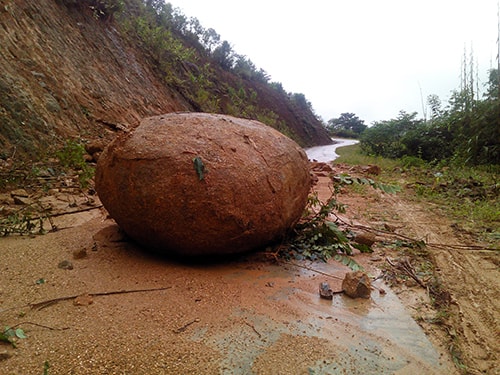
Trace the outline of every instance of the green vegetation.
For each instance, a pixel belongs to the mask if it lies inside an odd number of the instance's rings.
[[[346,174],[332,176],[333,189],[332,194],[326,202],[322,202],[316,193],[309,196],[303,219],[297,224],[292,234],[289,238],[286,246],[281,247],[281,255],[290,258],[300,259],[321,260],[325,261],[333,257],[353,269],[361,269],[351,258],[345,257],[345,255],[352,255],[354,248],[362,252],[373,252],[369,246],[353,242],[353,234],[348,230],[341,229],[337,223],[331,220],[333,214],[345,212],[345,207],[337,198],[342,188],[349,185],[364,185],[390,193],[399,192],[399,187],[395,185],[380,184],[370,179],[353,177]]]
[[[382,170],[380,177],[383,182],[397,181],[406,185],[406,190],[411,192],[410,198],[434,203],[450,217],[456,220],[462,230],[472,232],[481,239],[487,241],[493,246],[497,246],[500,238],[500,223],[499,219],[500,205],[500,182],[497,178],[500,174],[500,166],[496,165],[477,166],[457,165],[451,167],[445,164],[439,164],[429,163],[419,158],[406,156],[399,159],[391,159],[378,156],[370,156],[363,153],[359,144],[340,148],[336,152],[341,156],[334,162],[353,164],[375,164],[380,166]]]
[[[67,140],[62,149],[55,153],[58,158],[62,167],[71,169],[77,171],[80,184],[80,186],[84,188],[88,186],[89,180],[93,178],[94,174],[94,167],[90,166],[85,160],[85,155],[86,153],[84,145],[79,141],[71,140]]]
[[[76,7],[81,10],[88,10],[92,12],[95,18],[108,20],[112,18],[115,13],[120,12],[124,9],[124,0],[60,0],[64,5],[71,7]]]
[[[35,216],[29,208],[28,210],[15,212],[4,218],[0,218],[0,236],[7,236],[17,234],[22,235],[45,234],[44,225],[44,221],[48,216]]]
[[[345,163],[351,165],[366,165],[373,164],[377,165],[381,168],[383,172],[388,171],[392,171],[393,169],[401,166],[401,161],[396,159],[390,159],[380,156],[368,155],[362,152],[360,144],[356,144],[349,146],[341,147],[336,149],[336,153],[340,156],[335,160],[335,163]],[[382,177],[384,177],[386,173],[382,173]]]
[[[434,95],[428,96],[428,104],[431,110],[431,119],[416,119],[417,113],[408,114],[402,110],[397,118],[385,121],[378,122],[363,132],[361,139],[361,147],[366,154],[383,156],[389,158],[400,158],[406,156],[421,159],[434,165],[441,165],[445,163],[453,166],[470,165],[500,165],[500,104],[498,76],[498,70],[492,68],[487,91],[483,100],[477,98],[473,82],[463,82],[461,90],[454,92],[446,108],[441,108],[441,103],[438,97]]]
[[[86,162],[85,157],[86,153],[84,145],[80,140],[68,139],[62,148],[50,154],[57,156],[50,161],[33,163],[14,162],[7,168],[0,168],[0,190],[10,190],[14,187],[22,187],[36,190],[40,192],[46,192],[51,189],[62,185],[66,188],[76,189],[83,192],[84,189],[92,190],[89,186],[94,176],[94,167]],[[29,199],[15,211],[9,210],[0,210],[0,236],[19,235],[34,235],[46,233],[46,224],[50,224],[51,230],[57,230],[52,219],[50,206],[41,203],[41,199]]]
[[[367,129],[367,125],[365,125],[363,120],[359,119],[355,114],[351,113],[342,113],[340,117],[331,119],[328,121],[326,126],[329,132],[332,137],[351,138],[358,139],[363,132]]]
[[[215,30],[211,28],[205,29],[196,18],[186,16],[177,8],[160,0],[124,0],[126,11],[116,17],[117,22],[131,40],[136,40],[148,53],[161,73],[166,84],[175,89],[198,111],[228,114],[239,117],[256,119],[285,133],[301,144],[305,142],[287,124],[286,120],[279,115],[279,110],[267,99],[261,98],[257,90],[261,85],[271,92],[278,93],[281,101],[295,113],[296,118],[303,119],[306,124],[312,120],[320,123],[310,104],[302,94],[285,93],[280,83],[271,82],[268,74],[262,69],[257,68],[253,62],[247,57],[236,53],[228,41],[222,40]]]
[[[26,336],[23,329],[19,328],[15,328],[15,329],[7,326],[3,331],[0,331],[0,342],[8,343],[11,344],[15,349],[16,345],[16,339],[24,339],[27,337]]]

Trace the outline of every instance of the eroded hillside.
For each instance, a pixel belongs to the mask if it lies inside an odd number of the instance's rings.
[[[131,37],[115,19],[98,19],[89,8],[68,6],[64,1],[46,0],[35,1],[0,1],[0,132],[0,157],[6,158],[15,153],[38,156],[66,139],[78,137],[89,139],[101,137],[110,138],[116,130],[136,126],[142,117],[176,111],[206,111],[190,92],[196,85],[182,85],[182,80],[176,80],[177,85],[170,84],[161,73],[158,64],[137,40]],[[239,78],[218,68],[212,68],[214,88],[206,94],[219,95],[218,102],[222,104],[213,112],[225,112],[235,106],[227,92],[232,87],[239,90],[241,100],[246,100],[245,95],[251,95],[255,105],[263,107],[265,113],[271,113],[275,123],[269,124],[290,135],[303,146],[329,143],[329,138],[320,121],[312,113],[306,113],[294,107],[286,94],[271,90],[268,86]],[[135,17],[129,9],[125,9],[128,17]],[[198,67],[186,64],[187,68],[196,71]],[[197,58],[200,64],[207,64],[202,59]]]

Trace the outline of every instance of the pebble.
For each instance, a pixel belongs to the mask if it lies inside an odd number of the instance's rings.
[[[72,270],[74,268],[72,263],[71,262],[67,260],[63,260],[58,264],[58,268],[68,270]]]

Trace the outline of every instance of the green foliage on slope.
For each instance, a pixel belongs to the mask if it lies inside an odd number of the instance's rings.
[[[283,132],[303,146],[330,142],[327,133],[312,107],[303,94],[285,92],[280,83],[271,82],[268,74],[262,69],[257,68],[248,57],[236,53],[228,41],[222,40],[215,30],[211,28],[205,29],[196,18],[186,16],[171,4],[156,0],[125,0],[125,11],[115,18],[131,40],[137,40],[155,62],[166,84],[176,89],[192,106],[197,111],[223,113],[239,117],[256,119]],[[281,92],[275,87],[281,87]]]

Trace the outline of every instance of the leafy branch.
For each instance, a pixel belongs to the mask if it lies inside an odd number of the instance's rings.
[[[369,246],[357,244],[352,241],[353,235],[350,231],[339,227],[335,213],[345,213],[345,205],[338,201],[337,197],[343,186],[357,184],[367,185],[387,193],[394,193],[401,190],[398,186],[378,183],[371,179],[353,177],[347,174],[341,174],[332,177],[333,186],[331,196],[324,202],[319,199],[317,192],[313,192],[308,199],[303,219],[297,224],[286,245],[280,248],[281,255],[288,258],[316,260],[326,261],[332,257],[355,270],[359,270],[363,268],[348,256],[353,254],[353,249],[357,249],[362,252],[373,252]]]

